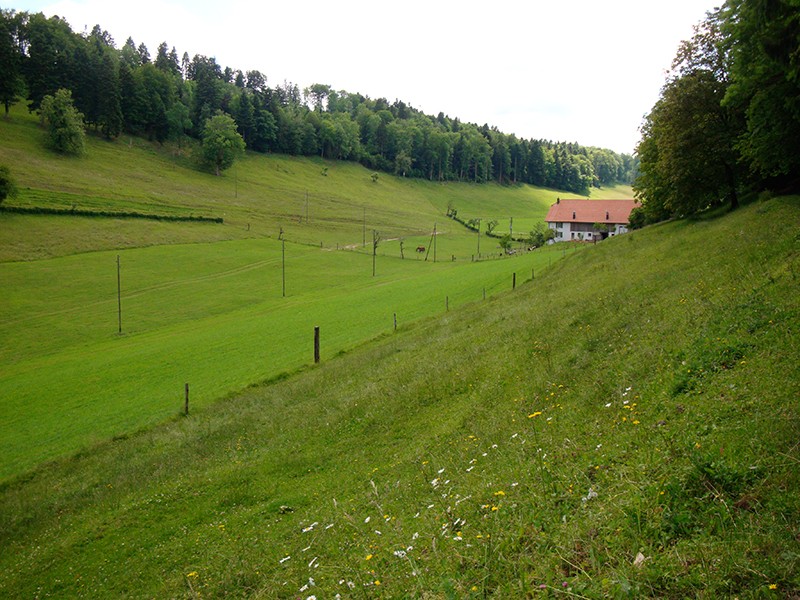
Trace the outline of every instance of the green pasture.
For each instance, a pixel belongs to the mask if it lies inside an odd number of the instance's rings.
[[[152,366],[143,356],[159,347],[158,363],[171,361],[169,348],[186,353],[234,379],[237,360],[265,363],[268,345],[288,347],[275,314],[303,330],[297,365],[311,362],[311,325],[322,326],[323,364],[246,389],[179,419],[184,367],[161,377],[171,390],[160,423],[41,466],[0,484],[0,597],[56,597],[441,598],[792,598],[800,588],[799,398],[800,388],[797,291],[800,199],[795,196],[751,204],[734,213],[668,223],[584,247],[511,292],[506,268],[534,265],[538,252],[505,261],[431,263],[380,256],[374,283],[369,254],[295,247],[291,259],[327,283],[330,301],[358,308],[342,316],[306,294],[313,284],[302,277],[292,280],[286,301],[304,309],[288,314],[255,297],[275,295],[275,241],[238,241],[207,245],[207,259],[178,285],[159,280],[157,264],[177,255],[163,270],[179,280],[182,267],[202,253],[182,246],[122,251],[126,303],[159,304],[147,323],[115,336],[115,253],[86,254],[94,270],[111,271],[109,306],[96,306],[104,322],[84,343],[76,326],[70,353],[101,355],[114,375],[113,356],[124,347],[129,362]],[[498,292],[484,303],[465,285],[455,307],[409,326],[399,309],[400,331],[391,333],[391,305],[431,293],[432,299],[475,271],[478,285],[495,281]],[[341,355],[329,339],[366,321],[377,324],[371,343],[344,342]],[[50,261],[50,274],[80,279],[80,256]],[[77,288],[58,297],[90,305],[91,294]],[[126,397],[114,390],[103,406],[117,409]],[[420,281],[413,294],[394,280]],[[98,429],[106,426],[104,412],[91,414]],[[153,387],[145,373],[129,384]],[[183,323],[171,327],[169,315],[180,313]],[[28,401],[41,405],[45,392]]]
[[[134,431],[176,414],[182,407],[183,385],[190,382],[192,406],[198,408],[249,385],[311,363],[313,327],[321,326],[323,357],[329,358],[379,335],[393,332],[395,313],[401,329],[416,321],[511,288],[514,272],[520,285],[563,255],[563,248],[535,252],[518,257],[481,261],[433,261],[411,251],[405,260],[382,254],[376,257],[376,276],[372,277],[372,256],[366,251],[322,249],[298,244],[262,239],[96,252],[46,260],[0,264],[0,276],[5,284],[0,291],[0,364],[4,365],[0,388],[3,434],[0,440],[0,477],[15,475],[47,459],[77,451],[97,441]],[[118,334],[117,255],[120,259],[122,334]]]
[[[464,227],[444,217],[450,204],[463,216],[498,220],[500,233],[510,217],[520,220],[514,231],[525,232],[542,220],[560,192],[523,185],[511,186],[442,183],[380,175],[373,183],[372,172],[357,164],[278,155],[248,154],[220,177],[198,170],[192,159],[192,144],[159,146],[137,138],[124,137],[112,142],[89,135],[86,158],[58,157],[45,149],[37,118],[19,105],[12,107],[10,119],[0,121],[0,163],[9,165],[21,192],[10,205],[112,211],[132,211],[162,215],[222,217],[225,225],[183,224],[104,219],[0,215],[0,261],[31,260],[88,251],[128,247],[270,237],[277,240],[282,230],[287,240],[332,248],[357,246],[376,229],[383,239],[429,239],[434,227],[462,239],[446,254],[469,257],[475,244]],[[630,197],[630,187],[594,191],[592,197]]]

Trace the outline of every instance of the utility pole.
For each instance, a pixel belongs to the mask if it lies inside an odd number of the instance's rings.
[[[118,333],[121,334],[122,332],[122,323],[121,300],[121,276],[120,257],[121,256],[117,255],[117,272],[118,294]]]
[[[286,296],[286,288],[285,267],[285,239],[282,239],[282,297]]]

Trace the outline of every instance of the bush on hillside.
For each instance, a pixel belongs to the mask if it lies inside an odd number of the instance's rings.
[[[12,198],[16,196],[17,193],[17,189],[8,167],[4,165],[0,165],[0,204],[8,197]]]

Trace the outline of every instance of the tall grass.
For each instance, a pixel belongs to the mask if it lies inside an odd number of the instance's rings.
[[[514,598],[531,597],[793,597],[799,593],[798,395],[800,391],[797,292],[800,197],[755,204],[724,217],[667,224],[613,239],[568,257],[529,283],[487,301],[466,305],[328,360],[297,375],[250,389],[202,411],[50,465],[4,485],[0,497],[0,594],[10,597],[80,596],[321,598],[326,597]]]

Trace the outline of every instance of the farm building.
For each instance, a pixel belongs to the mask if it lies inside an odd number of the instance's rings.
[[[550,229],[554,230],[555,235],[554,242],[569,241],[595,241],[627,232],[630,214],[632,210],[641,205],[634,199],[614,200],[607,200],[559,199],[555,204],[551,205],[545,220]]]

